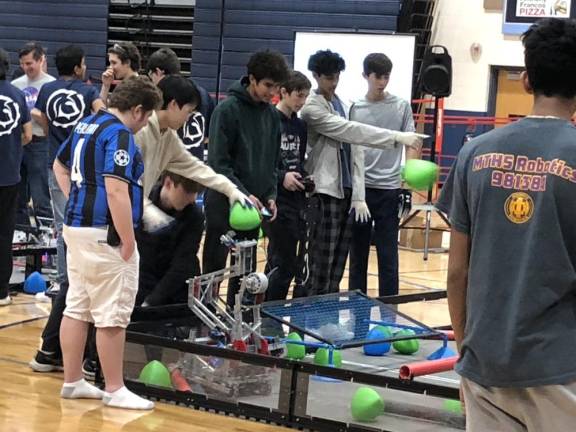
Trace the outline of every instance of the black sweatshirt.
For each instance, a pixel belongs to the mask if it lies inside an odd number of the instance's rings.
[[[160,201],[161,185],[155,185],[150,194],[150,198],[153,203],[167,214],[175,218],[174,222],[166,229],[159,233],[152,234],[141,230],[137,231],[137,242],[140,255],[140,269],[137,305],[145,301],[151,306],[187,302],[187,289],[186,280],[200,274],[200,267],[197,255],[204,228],[204,216],[202,210],[194,204],[189,205],[180,212],[163,208]]]

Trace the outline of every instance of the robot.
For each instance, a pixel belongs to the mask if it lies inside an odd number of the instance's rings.
[[[235,259],[235,264],[227,268],[195,277],[188,281],[189,287],[188,305],[192,311],[210,330],[210,338],[198,338],[192,329],[187,342],[203,342],[238,351],[278,356],[284,352],[281,342],[261,335],[262,322],[260,311],[268,285],[268,278],[264,273],[254,272],[247,274],[255,258],[253,251],[258,242],[254,240],[235,241],[233,231],[221,237],[221,242],[229,248]],[[212,395],[221,399],[236,401],[238,397],[270,394],[272,390],[271,376],[268,368],[244,364],[240,362],[221,359],[216,357],[205,357],[187,353],[183,354],[179,362],[170,369],[176,369],[190,383],[201,386],[208,396]],[[236,276],[243,277],[239,291],[235,298],[235,307],[231,312],[218,295],[220,282]],[[246,317],[251,317],[251,322],[247,322]]]
[[[265,274],[256,272],[247,274],[248,270],[252,268],[254,246],[258,243],[254,240],[235,241],[233,231],[221,237],[221,242],[229,248],[235,259],[235,264],[227,268],[195,277],[189,281],[189,289],[188,304],[194,314],[214,333],[219,333],[226,341],[226,345],[238,351],[251,352],[267,355],[271,355],[268,339],[263,336],[260,331],[262,323],[260,311],[268,285],[268,279]],[[223,280],[232,278],[236,276],[243,277],[240,289],[235,298],[235,308],[230,312],[218,296],[219,285]],[[252,323],[247,323],[244,318],[252,314]]]

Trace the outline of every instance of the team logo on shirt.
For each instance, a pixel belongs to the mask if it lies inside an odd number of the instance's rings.
[[[504,206],[504,210],[507,217],[510,221],[516,224],[522,224],[530,220],[533,214],[534,208],[534,202],[530,195],[523,192],[515,192],[508,197]]]
[[[198,112],[191,114],[189,118],[185,124],[183,128],[183,140],[185,147],[189,150],[193,148],[199,147],[203,143],[205,135],[205,119],[202,113]]]
[[[15,101],[10,98],[6,96],[0,95],[0,136],[7,135],[11,133],[18,125],[20,120],[20,110],[18,105]]]
[[[39,90],[35,87],[27,87],[22,90],[23,94],[24,93],[27,105],[29,110],[32,110],[35,106],[39,94]]]
[[[114,163],[119,166],[123,167],[127,166],[130,162],[130,156],[128,152],[122,149],[118,149],[120,150],[116,150],[113,156],[114,160]]]
[[[51,94],[47,102],[46,111],[46,115],[53,125],[62,128],[67,128],[76,125],[79,120],[84,116],[85,106],[84,97],[76,91],[64,89],[60,89]]]

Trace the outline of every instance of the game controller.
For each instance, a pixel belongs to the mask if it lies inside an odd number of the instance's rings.
[[[273,215],[268,208],[264,207],[263,206],[260,210],[260,212],[263,217],[263,218],[268,219],[272,217]]]

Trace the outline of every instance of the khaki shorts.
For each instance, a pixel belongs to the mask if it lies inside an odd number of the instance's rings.
[[[63,236],[67,246],[67,267],[69,284],[64,315],[77,320],[94,323],[96,327],[119,327],[126,328],[133,310],[138,287],[139,255],[137,249],[127,263],[120,257],[120,248],[112,247],[106,243],[107,232],[106,228],[76,227],[63,226]]]
[[[464,393],[466,412],[467,432],[552,432],[573,431],[576,427],[576,382],[569,383],[564,385],[552,385],[522,388],[510,388],[484,387],[470,380],[462,378],[462,388]]]

